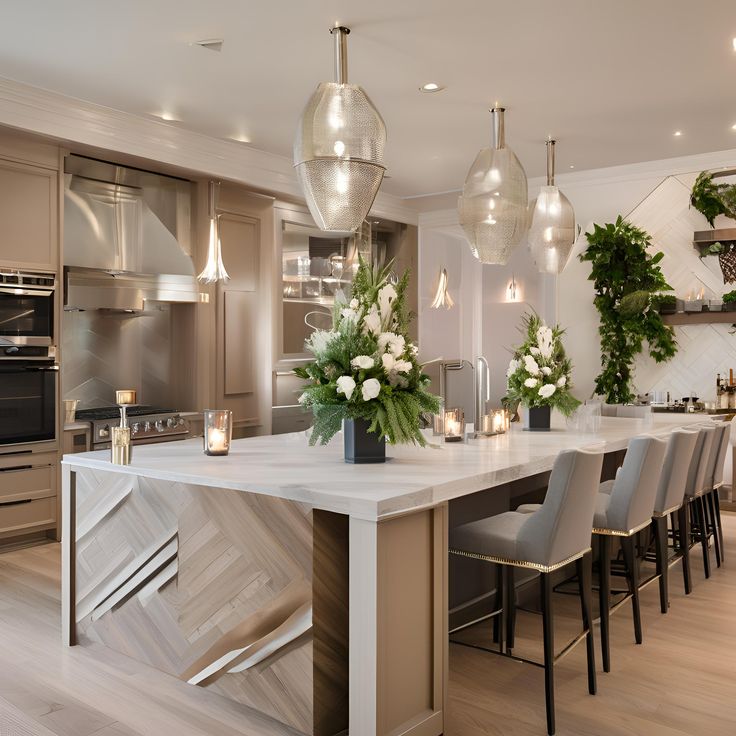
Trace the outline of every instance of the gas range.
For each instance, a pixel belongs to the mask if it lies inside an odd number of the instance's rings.
[[[187,422],[176,410],[145,405],[135,405],[127,407],[128,424],[131,429],[131,444],[145,444],[184,439],[190,434]],[[116,406],[77,410],[75,420],[81,422],[90,422],[92,427],[92,449],[103,449],[109,446],[111,439],[111,428],[120,425],[120,409]]]

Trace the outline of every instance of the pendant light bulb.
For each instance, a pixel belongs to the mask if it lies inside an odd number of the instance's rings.
[[[330,30],[334,39],[335,82],[321,82],[304,109],[298,126],[294,144],[294,166],[309,209],[319,228],[326,231],[353,232],[361,226],[374,202],[384,175],[383,154],[386,141],[386,128],[383,120],[364,90],[358,85],[348,83],[347,42],[348,28],[338,26]]]
[[[546,143],[547,155],[547,184],[542,187],[538,196],[530,205],[531,223],[528,238],[528,245],[540,273],[558,274],[564,269],[576,238],[576,230],[574,209],[567,198],[554,183],[555,171],[555,140],[549,138]]]
[[[455,305],[455,303],[450,294],[448,288],[449,284],[448,275],[446,269],[442,268],[439,275],[437,289],[433,300],[430,306],[431,308],[436,309],[445,308],[449,310]]]
[[[219,221],[216,210],[217,189],[220,185],[210,180],[208,188],[209,231],[207,261],[204,268],[197,278],[201,283],[215,283],[219,281],[227,282],[230,278],[223,263],[221,241],[219,229]]]
[[[514,249],[519,244],[527,229],[528,218],[527,213],[528,195],[526,174],[514,152],[506,146],[504,108],[496,107],[492,109],[492,142],[490,147],[480,150],[468,173],[458,204],[459,220],[475,257],[483,263],[505,265]]]

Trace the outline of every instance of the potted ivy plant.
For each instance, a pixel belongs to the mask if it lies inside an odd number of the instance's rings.
[[[677,310],[677,301],[675,296],[670,294],[659,294],[652,298],[653,306],[657,308],[660,314],[675,314]]]
[[[525,336],[523,343],[515,349],[507,371],[507,394],[502,403],[512,408],[521,406],[525,429],[532,431],[550,431],[551,408],[555,408],[568,417],[581,403],[571,393],[571,379],[572,365],[565,353],[561,338],[564,332],[559,326],[549,327],[536,313],[524,315],[521,331]]]
[[[722,296],[723,304],[722,311],[732,312],[736,311],[736,289],[726,293]]]
[[[439,410],[439,399],[428,391],[430,379],[423,372],[417,358],[417,349],[408,335],[410,317],[405,307],[409,272],[405,272],[395,285],[391,279],[392,262],[382,268],[370,265],[361,258],[352,286],[352,298],[348,301],[342,292],[335,297],[332,329],[315,331],[305,343],[315,359],[305,366],[294,369],[295,374],[309,382],[299,400],[302,405],[311,409],[315,417],[309,444],[327,444],[343,425],[345,461],[351,463],[379,463],[385,461],[385,444],[413,443],[424,446],[426,442],[421,431],[423,413],[436,414]]]

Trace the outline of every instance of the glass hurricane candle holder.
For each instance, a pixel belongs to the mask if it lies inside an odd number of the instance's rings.
[[[439,409],[437,413],[432,415],[432,428],[434,436],[440,436],[444,435],[444,419],[445,415],[444,406],[444,401],[440,396],[439,403]]]
[[[481,427],[479,433],[484,436],[492,436],[505,433],[508,429],[509,421],[508,413],[504,408],[497,410],[493,410],[482,416]]]
[[[464,411],[460,408],[457,408],[444,411],[444,430],[445,442],[461,442],[465,434],[465,424]]]
[[[204,410],[204,453],[208,455],[227,455],[229,451],[232,437],[232,412],[228,410]]]

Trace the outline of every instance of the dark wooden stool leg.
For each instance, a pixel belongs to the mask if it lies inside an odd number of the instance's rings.
[[[626,537],[621,539],[621,544],[627,569],[627,573],[632,600],[632,608],[636,643],[641,644],[643,639],[642,635],[640,605],[639,594],[639,579],[638,560],[636,559],[635,544],[635,537]]]
[[[717,528],[720,539],[720,545],[721,561],[725,562],[725,548],[722,528],[719,490],[715,489],[713,494]]]
[[[589,694],[595,695],[597,690],[595,663],[595,651],[592,618],[592,552],[587,552],[584,556],[576,561],[577,574],[579,583],[579,591],[581,603],[582,624],[587,633],[586,638],[588,681]]]
[[[704,496],[704,502],[706,505],[706,510],[709,521],[709,528],[712,530],[717,567],[720,567],[722,558],[721,551],[721,540],[717,525],[715,505],[714,496],[716,492],[712,491]]]
[[[668,589],[668,540],[667,517],[656,517],[653,521],[655,536],[656,560],[656,573],[659,577],[660,607],[662,613],[667,613],[669,608]]]
[[[711,573],[708,543],[707,522],[703,497],[701,496],[694,499],[695,510],[702,549],[704,570],[705,577],[709,578]]]
[[[494,606],[497,612],[493,617],[493,643],[500,644],[500,637],[499,635],[501,619],[501,610],[504,604],[503,597],[503,566],[499,565],[496,565],[496,590],[494,602]]]
[[[545,696],[548,734],[553,735],[555,731],[554,673],[554,629],[552,599],[552,585],[551,576],[547,573],[542,573],[540,577],[543,626],[545,684]]]
[[[506,574],[505,591],[505,599],[504,606],[507,612],[506,615],[506,640],[507,652],[510,653],[514,646],[516,616],[515,583],[514,566],[504,566]]]
[[[690,553],[689,501],[686,497],[677,512],[678,518],[678,530],[680,550],[682,555],[682,564],[684,589],[686,594],[690,594],[692,590],[692,584],[689,553]]]
[[[610,672],[609,618],[610,614],[609,606],[610,596],[610,537],[606,535],[598,535],[599,551],[599,608],[602,660],[604,672]]]

